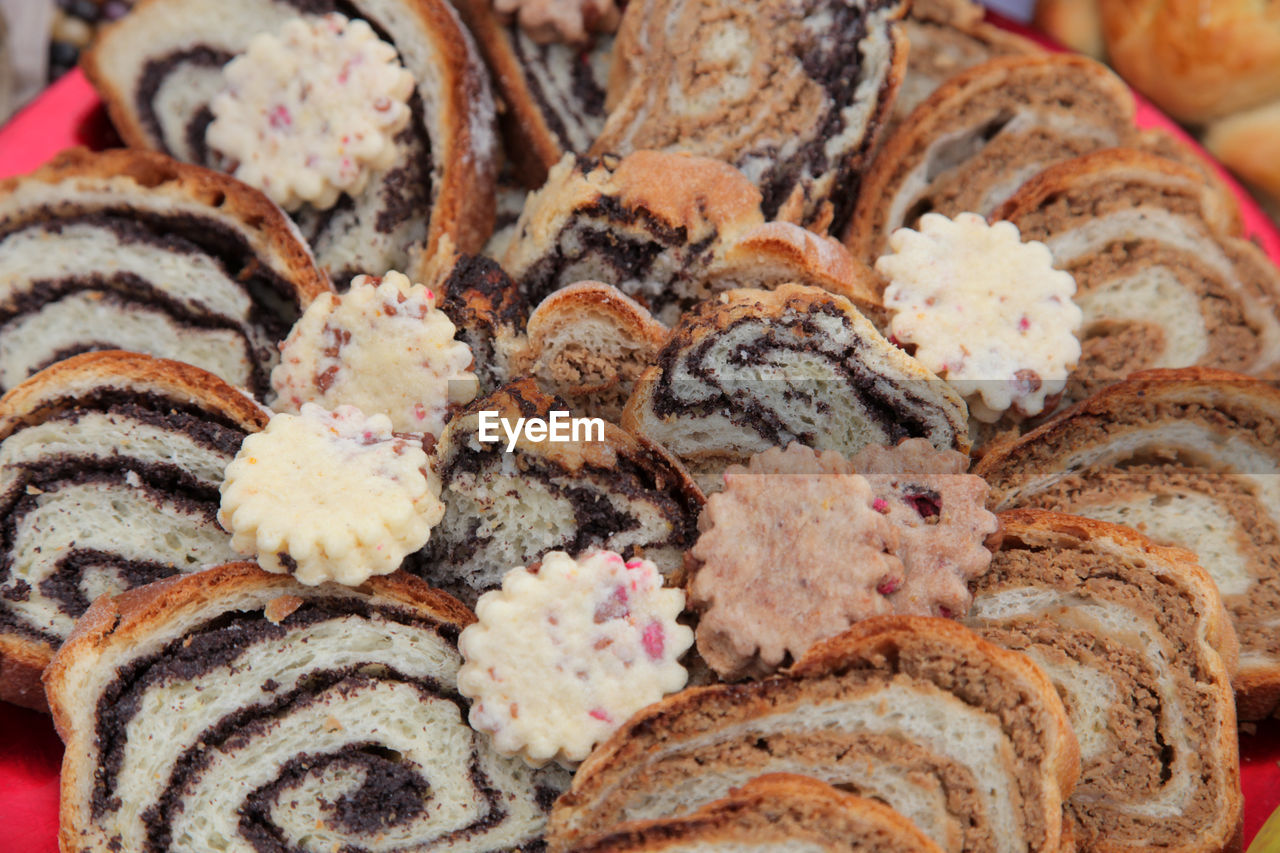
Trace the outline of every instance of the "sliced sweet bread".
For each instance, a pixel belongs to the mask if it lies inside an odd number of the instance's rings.
[[[657,354],[669,335],[669,330],[652,318],[648,311],[614,287],[596,282],[581,282],[551,293],[530,315],[521,345],[511,356],[512,374],[533,377],[543,389],[565,400],[573,412],[617,423],[638,378],[648,366],[656,362]]]
[[[500,757],[467,723],[468,702],[457,692],[458,634],[475,617],[457,602],[406,574],[374,578],[357,588],[329,584],[311,588],[248,563],[231,563],[194,576],[165,580],[94,604],[50,667],[46,683],[55,724],[66,744],[61,783],[60,840],[63,849],[75,851],[261,849],[387,850],[388,838],[402,851],[502,851],[538,849],[546,811],[568,778],[561,770],[534,771],[517,758]]]
[[[870,619],[809,651],[787,675],[751,682],[689,689],[639,711],[578,768],[572,786],[554,807],[547,831],[551,850],[564,850],[622,822],[684,815],[754,778],[777,771],[812,776],[861,796],[878,799],[905,816],[945,851],[1055,851],[1067,848],[1062,806],[1077,779],[1077,749],[1063,705],[1047,678],[1027,657],[998,648],[952,621],[928,617],[893,616]]]
[[[368,22],[378,37],[392,45],[417,84],[409,105],[413,118],[396,137],[394,162],[376,172],[357,196],[344,195],[327,211],[304,207],[294,216],[327,273],[344,289],[354,275],[397,269],[421,281],[421,265],[445,235],[463,251],[478,251],[492,230],[497,146],[493,102],[484,66],[470,36],[447,0],[318,0],[302,3],[291,0],[145,0],[119,21],[104,30],[84,57],[83,66],[107,105],[114,125],[129,146],[159,150],[187,162],[213,166],[216,159],[205,138],[212,116],[209,103],[223,85],[222,66],[244,52],[255,34],[275,31],[292,18],[335,11]]]
[[[873,273],[851,259],[839,243],[787,223],[765,223],[760,193],[744,175],[723,162],[685,154],[640,151],[623,158],[607,157],[597,160],[567,157],[551,171],[547,184],[528,199],[506,252],[499,260],[533,305],[560,288],[585,279],[613,284],[670,326],[685,310],[717,291],[736,286],[769,287],[788,280],[821,286],[864,305],[877,305]]]
[[[451,420],[437,444],[434,466],[441,479],[445,513],[424,549],[406,561],[405,568],[472,604],[482,592],[497,587],[511,567],[532,565],[552,549],[579,555],[593,546],[652,560],[666,576],[680,570],[684,551],[696,539],[696,521],[701,496],[680,466],[660,449],[646,447],[615,425],[597,419],[570,425],[568,404],[539,390],[533,379],[524,378],[474,402]],[[548,421],[556,410],[565,419],[554,435],[532,436],[521,430],[521,418]],[[519,432],[513,443],[510,431]]]
[[[216,522],[223,469],[237,453],[244,436],[265,426],[268,414],[241,391],[190,365],[112,350],[81,355],[54,365],[11,390],[0,401],[0,513],[4,554],[0,562],[0,699],[43,709],[40,673],[94,597],[233,558],[229,535]]]
[[[525,185],[535,189],[543,184],[549,171],[566,153],[585,154],[604,126],[606,115],[605,102],[614,37],[608,33],[593,34],[587,45],[537,40],[514,21],[503,23],[493,11],[492,0],[455,0],[455,5],[476,40],[490,70],[503,110],[499,116],[507,154]]]
[[[768,0],[747,4],[710,0],[632,0],[626,7],[617,38],[615,72],[610,78],[608,118],[590,153],[624,155],[639,150],[682,150],[736,165],[762,193],[765,216],[812,226],[824,232],[831,223],[842,228],[851,210],[853,181],[864,166],[901,80],[907,53],[899,22],[908,4],[897,0]]]
[[[686,314],[658,355],[656,363],[642,374],[624,411],[622,427],[678,456],[706,492],[719,490],[724,469],[760,451],[797,442],[810,447],[852,455],[868,445],[891,445],[906,437],[926,437],[935,447],[968,450],[967,408],[957,393],[900,349],[889,343],[848,300],[819,288],[784,283],[775,290],[738,289],[723,293]]]
[[[523,343],[522,332],[531,309],[519,288],[495,261],[479,255],[454,255],[441,263],[444,267],[434,281],[443,295],[439,306],[457,327],[456,338],[469,346],[482,393],[494,391],[512,378],[511,354]]]
[[[68,356],[91,350],[124,349],[190,362],[261,395],[269,389],[269,375],[279,356],[276,346],[305,306],[331,287],[288,219],[261,194],[224,175],[143,151],[117,150],[95,154],[75,148],[34,173],[0,183],[0,390],[13,387],[39,369]]]
[[[890,116],[886,133],[890,132],[950,77],[993,58],[1043,52],[1034,42],[1009,31],[983,22],[983,8],[975,2],[960,0],[960,2],[914,2],[902,26],[909,45],[907,68]]]
[[[885,252],[889,235],[899,227],[913,227],[922,215],[931,211],[950,216],[966,211],[989,215],[1027,180],[1055,162],[1105,148],[1127,144],[1136,138],[1133,97],[1123,82],[1101,64],[1076,55],[1044,54],[995,58],[951,77],[911,113],[885,142],[864,178],[854,214],[844,240],[855,257],[870,263]]]
[[[1016,440],[992,448],[973,469],[990,483],[992,508],[1037,507],[1128,525],[1161,544],[1180,546],[1194,552],[1215,582],[1233,622],[1240,644],[1240,665],[1234,681],[1239,718],[1250,721],[1271,715],[1280,705],[1280,432],[1280,390],[1271,384],[1237,374],[1201,368],[1144,371],[1099,392]]]
[[[642,851],[716,851],[724,853],[875,853],[941,853],[941,849],[912,823],[879,802],[843,792],[811,777],[782,773],[761,776],[687,816],[630,823],[572,848],[573,853],[638,853]]]
[[[1195,171],[1171,161],[1135,149],[1110,149],[1059,163],[1028,181],[992,215],[1015,223],[1024,239],[1048,244],[1057,267],[1073,274],[1078,287],[1074,301],[1083,309],[1082,356],[1068,386],[1068,398],[1080,399],[1103,385],[1143,368],[1216,367],[1253,375],[1276,376],[1280,365],[1280,272],[1259,248],[1227,233],[1235,207]]]
[[[966,624],[993,643],[1027,655],[1043,669],[1063,697],[1081,751],[1081,776],[1067,804],[1079,850],[1116,852],[1157,849],[1185,853],[1216,853],[1230,848],[1240,828],[1241,806],[1234,698],[1229,679],[1239,651],[1235,634],[1212,579],[1186,550],[1157,546],[1130,528],[1042,510],[1013,510],[1001,514],[1003,541],[988,571],[973,582],[974,604]]]

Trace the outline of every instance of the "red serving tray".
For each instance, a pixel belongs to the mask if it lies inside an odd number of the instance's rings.
[[[62,748],[48,716],[0,702],[0,853],[54,853],[57,849],[58,787]],[[0,129],[0,179],[31,171],[65,148],[80,145],[99,149],[119,144],[96,94],[78,70],[65,76]],[[1258,725],[1256,734],[1240,738],[1242,788],[1245,796],[1244,835],[1246,847],[1269,816],[1280,808],[1280,720],[1271,720]],[[1246,232],[1280,264],[1280,232],[1253,201],[1207,154],[1202,153],[1239,197]],[[1182,130],[1142,98],[1138,98],[1138,126],[1165,128],[1195,146]],[[1000,24],[1049,45],[1041,36],[998,18]],[[1279,848],[1255,853],[1279,853]]]

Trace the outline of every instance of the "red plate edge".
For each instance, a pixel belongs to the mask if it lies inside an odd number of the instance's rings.
[[[47,716],[0,702],[0,847],[32,853],[57,852],[57,808],[61,746]],[[102,148],[118,144],[98,96],[80,70],[65,75],[0,128],[0,179],[31,172],[68,147]],[[1241,736],[1241,779],[1245,797],[1244,836],[1246,847],[1272,812],[1280,808],[1280,720],[1261,723],[1255,736]],[[1141,96],[1137,96],[1136,124],[1143,128],[1160,128],[1173,133],[1197,151],[1221,176],[1239,200],[1245,232],[1280,265],[1280,232],[1242,187],[1186,133]],[[989,13],[990,20],[1054,50],[1062,49],[1038,33],[998,15]]]

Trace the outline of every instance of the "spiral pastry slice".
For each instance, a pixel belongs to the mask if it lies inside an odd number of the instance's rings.
[[[39,675],[94,597],[234,558],[229,536],[215,521],[223,472],[247,434],[266,426],[267,413],[245,395],[211,375],[189,365],[114,351],[81,355],[48,368],[10,391],[0,402],[0,515],[5,556],[0,564],[0,698],[41,709],[45,705]]]
[[[492,0],[460,0],[455,4],[479,45],[506,110],[500,118],[506,151],[526,185],[535,188],[544,183],[547,172],[566,153],[585,154],[604,126],[606,116],[605,101],[614,37],[607,33],[594,33],[586,45],[536,40],[514,21],[503,24],[492,11]]]
[[[922,2],[916,1],[903,21],[903,30],[910,47],[905,75],[893,105],[886,133],[890,133],[923,101],[952,76],[996,57],[1039,53],[1043,51],[1034,42],[983,21],[983,7],[970,0],[951,2]]]
[[[755,777],[780,772],[811,776],[860,796],[879,800],[910,820],[944,851],[1059,851],[1065,840],[1062,805],[1077,777],[1076,744],[1060,699],[1045,675],[1024,656],[995,647],[955,622],[928,617],[876,617],[810,650],[787,675],[751,682],[688,689],[638,712],[579,767],[569,791],[557,802],[549,823],[548,842],[552,850],[565,850],[625,821],[678,817],[716,800]]]
[[[714,293],[734,287],[772,287],[791,281],[823,287],[868,308],[878,304],[874,275],[863,265],[855,262],[838,242],[786,222],[766,222],[760,191],[741,173],[725,162],[684,154],[640,150],[625,157],[566,158],[552,169],[546,185],[530,195],[500,262],[533,306],[558,289],[588,279],[612,285],[647,308],[659,321],[673,326],[681,313]]]
[[[696,539],[696,519],[701,496],[681,467],[658,447],[647,447],[611,423],[597,420],[599,428],[579,423],[577,435],[567,423],[557,441],[548,431],[541,440],[521,430],[520,418],[549,421],[553,412],[569,417],[566,403],[539,390],[533,379],[524,378],[472,403],[450,421],[437,446],[435,466],[442,482],[446,513],[423,550],[407,559],[405,568],[470,603],[484,591],[498,587],[506,570],[536,563],[547,551],[560,550],[576,555],[595,547],[614,551],[629,559],[640,555],[654,562],[665,576],[680,570],[684,551]],[[507,430],[521,432],[513,439]]]
[[[864,166],[901,81],[908,50],[899,24],[908,4],[895,0],[770,0],[748,4],[709,0],[633,0],[626,7],[615,45],[614,65],[609,82],[609,117],[589,153],[625,155],[638,150],[685,151],[726,161],[741,170],[762,193],[765,216],[840,233],[852,209],[854,182]]]
[[[925,437],[936,447],[969,450],[965,403],[950,387],[881,336],[848,300],[814,287],[785,284],[772,291],[748,289],[728,291],[686,315],[657,356],[657,364],[644,372],[626,406],[621,424],[628,430],[668,449],[687,465],[704,491],[717,491],[725,468],[763,450],[796,442],[821,450],[835,450],[850,456],[870,444],[891,445],[906,437]]]
[[[912,112],[885,142],[864,178],[857,205],[844,238],[853,256],[872,264],[886,249],[890,233],[901,227],[914,227],[924,213],[935,212],[950,217],[965,211],[988,216],[1029,178],[1056,162],[1101,149],[1128,144],[1136,140],[1132,95],[1121,80],[1099,63],[1073,55],[1047,54],[996,58],[951,77]]]
[[[1143,371],[1092,396],[1015,441],[995,447],[977,463],[973,472],[989,481],[993,510],[1037,507],[1134,527],[1159,544],[1180,546],[1194,552],[1215,583],[1232,620],[1240,645],[1239,667],[1233,678],[1238,716],[1244,720],[1266,718],[1280,707],[1280,484],[1280,392],[1271,384],[1237,374],[1200,368]]]
[[[379,39],[392,45],[417,85],[408,105],[413,117],[395,137],[392,164],[378,169],[359,193],[343,196],[325,211],[305,206],[293,215],[330,278],[343,289],[355,275],[397,270],[423,281],[423,266],[444,236],[463,251],[478,251],[493,228],[493,192],[497,150],[494,105],[485,68],[472,39],[446,0],[154,0],[140,6],[100,36],[84,59],[85,70],[107,104],[113,123],[129,146],[161,151],[187,162],[220,167],[220,155],[210,147],[205,135],[214,116],[209,104],[224,85],[222,67],[245,51],[256,34],[277,32],[290,19],[336,12],[368,23]]]
[[[36,173],[0,183],[0,390],[11,388],[36,371],[60,359],[90,350],[123,349],[189,362],[261,395],[270,389],[269,375],[279,356],[275,346],[301,312],[318,294],[332,289],[291,223],[263,195],[228,177],[148,152],[121,150],[92,154],[80,149],[64,153]]]
[[[534,771],[518,760],[500,757],[466,722],[468,703],[456,690],[458,633],[474,617],[456,601],[403,574],[373,579],[363,587],[306,587],[247,563],[231,563],[191,577],[172,579],[95,603],[49,669],[48,690],[55,723],[65,742],[60,836],[63,849],[78,851],[254,850],[437,851],[538,850],[546,811],[568,778],[562,770]]]
[[[813,778],[777,772],[754,780],[689,816],[623,824],[616,829],[573,848],[574,853],[654,853],[658,851],[751,851],[755,853],[785,853],[799,850],[808,853],[940,853],[940,848],[905,818],[876,801],[847,794]]]
[[[1185,550],[1158,547],[1129,528],[1035,509],[1002,513],[1003,544],[987,573],[974,580],[974,605],[967,624],[993,643],[1027,655],[1045,671],[1063,698],[1081,749],[1081,777],[1067,804],[1080,851],[1162,850],[1212,853],[1229,848],[1240,826],[1241,810],[1234,702],[1229,671],[1235,664],[1236,638],[1213,582]]]
[[[1025,184],[993,216],[1015,223],[1024,238],[1048,244],[1056,267],[1072,274],[1078,287],[1074,301],[1085,311],[1081,362],[1072,374],[1068,392],[1074,400],[1143,368],[1177,368],[1198,365],[1269,377],[1280,375],[1280,321],[1273,307],[1280,298],[1280,272],[1255,245],[1221,230],[1232,223],[1232,204],[1198,173],[1175,162],[1135,149],[1113,149],[1066,161],[1044,171]]]

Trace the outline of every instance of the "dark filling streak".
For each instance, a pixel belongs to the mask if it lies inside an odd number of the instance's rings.
[[[14,482],[0,500],[0,547],[4,548],[0,562],[0,584],[7,584],[11,575],[18,528],[28,514],[37,509],[42,494],[55,492],[64,487],[98,483],[142,492],[153,504],[172,506],[183,512],[201,517],[209,524],[215,524],[220,499],[217,486],[201,482],[174,465],[120,456],[101,458],[60,455],[17,466]],[[78,602],[77,606],[62,612],[77,618],[89,604],[78,590],[79,574],[62,581],[57,574],[41,582],[40,590],[61,602]],[[0,607],[0,627],[59,644],[63,638],[36,629],[16,619],[6,608]],[[82,573],[90,564],[75,556],[84,551],[72,548],[58,563],[60,572],[64,560],[70,560],[67,566],[73,573]],[[129,486],[125,478],[130,470],[139,476],[139,486]],[[151,569],[140,563],[139,576],[150,576]]]
[[[650,240],[642,241],[621,237],[611,228],[567,226],[576,230],[576,238],[582,249],[575,258],[566,258],[559,238],[552,252],[534,264],[520,281],[520,286],[529,304],[538,304],[547,296],[572,282],[559,280],[565,269],[582,258],[594,256],[605,261],[614,270],[613,284],[644,278],[655,262],[663,253],[673,248],[684,248],[690,258],[686,268],[700,262],[719,235],[714,233],[695,243],[689,243],[685,227],[672,228],[644,208],[628,208],[612,196],[600,196],[596,202],[579,210],[578,215],[627,226],[637,225],[652,235]],[[683,311],[693,307],[693,302],[679,299],[670,287],[662,287],[656,294],[631,287],[622,287],[625,293],[656,314],[675,302]],[[595,161],[579,157],[579,168],[585,175],[597,166]],[[649,284],[670,285],[673,280],[659,281],[650,280]]]
[[[203,68],[220,68],[234,57],[233,53],[203,45],[199,45],[150,60],[142,70],[134,97],[134,105],[140,120],[147,132],[163,152],[171,155],[175,154],[166,143],[159,119],[155,110],[155,101],[165,80],[181,66],[192,65]],[[193,151],[207,157],[207,147],[201,144],[199,152]],[[208,165],[207,159],[195,159],[198,164]]]
[[[95,819],[108,811],[119,808],[120,800],[111,793],[123,762],[128,724],[138,711],[145,692],[153,684],[192,680],[214,669],[231,665],[257,643],[282,639],[288,631],[337,618],[356,616],[366,619],[380,618],[434,633],[455,647],[459,629],[427,620],[405,609],[375,605],[357,598],[340,599],[309,599],[278,624],[268,621],[261,610],[229,612],[193,628],[155,653],[129,662],[118,669],[115,680],[102,692],[97,705],[95,743],[99,756],[90,811]],[[291,702],[296,690],[283,697]],[[464,704],[459,706],[465,719],[467,710]]]
[[[377,677],[360,674],[358,665],[336,670],[311,671],[298,687],[264,705],[247,707],[227,715],[202,733],[199,744],[184,751],[177,761],[159,799],[142,813],[141,818],[147,833],[146,851],[158,853],[172,849],[171,817],[184,809],[183,797],[192,793],[218,753],[252,749],[256,739],[264,735],[280,720],[315,703],[326,692],[334,690],[346,696],[378,682],[395,681],[413,686],[426,700],[443,699],[456,705],[464,721],[468,712],[468,701],[454,691],[444,690],[435,680],[412,678],[385,666]],[[468,826],[447,834],[444,838],[460,841],[500,824],[507,815],[502,805],[505,794],[494,787],[480,765],[478,749],[472,749],[469,774],[476,791],[484,798],[488,807],[483,817]],[[265,851],[288,850],[293,848],[276,846],[272,835],[280,831],[274,827],[261,827],[252,818],[253,813],[269,813],[270,803],[246,800],[240,811],[241,819],[249,817],[251,830],[264,845],[254,848]],[[120,807],[116,798],[113,808]]]
[[[514,27],[509,27],[507,39],[520,66],[525,69],[524,79],[530,95],[562,150],[581,154],[570,143],[566,121],[573,121],[586,137],[595,136],[586,130],[588,118],[603,118],[606,92],[593,73],[590,54],[597,48],[593,45],[577,52],[571,59],[571,83],[568,91],[562,91],[559,107],[548,97],[539,78],[527,70],[533,67],[547,69],[553,61],[553,51],[560,52],[555,45],[531,43]],[[528,46],[533,48],[532,56],[527,50]]]
[[[266,342],[251,348],[254,363],[253,390],[261,395],[269,389],[269,377],[265,368],[275,358],[274,342],[284,338],[301,311],[295,288],[280,275],[259,260],[243,234],[222,223],[206,217],[185,213],[163,214],[130,208],[106,207],[69,214],[54,208],[43,208],[38,215],[18,223],[0,222],[0,243],[11,234],[29,228],[40,228],[57,235],[62,227],[84,224],[109,231],[125,244],[136,243],[153,246],[169,253],[207,256],[221,267],[227,277],[251,298],[248,325],[239,318],[219,316],[192,303],[181,301],[128,272],[109,275],[98,273],[37,283],[0,307],[0,322],[6,322],[16,314],[33,310],[68,292],[101,288],[145,302],[153,302],[182,322],[203,327],[225,328],[239,331],[249,342],[248,327],[258,329]]]
[[[127,590],[176,574],[180,569],[173,564],[150,560],[131,560],[112,553],[94,549],[72,549],[55,561],[53,573],[38,584],[41,594],[51,600],[58,602],[60,612],[77,617],[88,609],[90,602],[81,587],[85,574],[94,569],[105,569],[115,572],[124,582],[124,586]]]
[[[518,452],[517,466],[522,477],[538,482],[554,496],[567,500],[575,513],[574,535],[553,547],[574,554],[604,545],[611,536],[640,527],[639,519],[615,505],[608,495],[618,495],[625,501],[648,503],[672,524],[672,532],[665,540],[628,546],[621,555],[628,559],[641,554],[644,548],[689,547],[697,537],[696,520],[699,511],[689,503],[666,492],[673,484],[660,482],[654,473],[635,461],[620,455],[612,469],[597,469],[591,466],[573,474],[530,453]],[[477,536],[479,519],[470,523],[467,535],[453,541],[435,537],[404,564],[406,569],[471,601],[479,590],[469,588],[454,572],[455,567],[468,563],[493,540]],[[440,473],[446,494],[458,476],[468,473],[482,480],[485,470],[500,466],[503,450],[495,443],[480,451],[467,450],[452,455]],[[529,554],[527,560],[537,559],[537,554]]]
[[[202,447],[232,456],[238,451],[246,432],[237,422],[219,410],[206,408],[192,402],[151,392],[136,392],[112,386],[103,386],[73,398],[56,398],[41,405],[36,415],[49,420],[64,420],[73,423],[89,413],[109,413],[157,427],[169,432],[181,432]],[[34,420],[18,426],[11,435],[41,421]]]
[[[706,417],[714,413],[727,413],[731,423],[751,429],[772,445],[780,446],[794,440],[813,446],[819,437],[813,433],[793,434],[773,410],[763,407],[751,390],[758,382],[746,382],[734,389],[718,377],[719,366],[709,362],[707,353],[724,336],[743,324],[758,324],[762,334],[732,355],[738,364],[760,364],[766,362],[769,354],[776,351],[826,355],[845,375],[845,384],[868,410],[869,419],[884,431],[892,444],[905,437],[928,437],[928,423],[923,416],[904,409],[901,398],[921,409],[933,409],[937,406],[910,392],[903,384],[896,385],[865,367],[858,356],[863,343],[857,340],[837,350],[821,350],[814,342],[836,343],[814,322],[813,314],[827,314],[848,321],[836,306],[817,305],[795,319],[771,326],[757,316],[741,317],[686,352],[681,346],[687,342],[678,335],[659,353],[658,365],[663,371],[653,392],[653,410],[658,417],[684,416]],[[675,382],[671,378],[678,360],[699,381],[721,392],[694,403],[679,399]],[[812,394],[792,388],[791,392],[807,399],[826,397],[828,393],[815,383]]]
[[[857,5],[845,3],[826,4],[834,19],[829,28],[794,47],[808,77],[825,90],[830,100],[830,106],[818,126],[814,127],[811,138],[788,159],[776,161],[762,179],[760,187],[763,197],[762,209],[767,220],[775,218],[781,206],[794,191],[799,173],[806,170],[813,174],[829,172],[835,164],[836,174],[830,199],[835,209],[831,232],[839,234],[851,213],[855,199],[852,185],[856,177],[853,170],[862,168],[862,154],[876,130],[877,118],[874,113],[857,150],[843,152],[839,164],[830,163],[824,149],[826,142],[845,129],[840,109],[854,103],[857,88],[866,68],[860,46],[868,31],[868,18],[880,11],[898,5],[902,0],[879,0],[862,9]],[[751,151],[754,156],[766,152],[776,157],[776,152]],[[875,97],[883,98],[883,88]]]
[[[274,780],[248,794],[240,813],[239,832],[258,851],[289,851],[293,849],[281,828],[271,823],[271,805],[279,801],[282,793],[302,786],[309,777],[319,777],[327,768],[338,767],[364,774],[364,781],[355,792],[345,794],[332,804],[321,800],[321,808],[332,815],[327,823],[349,834],[371,834],[414,821],[426,810],[431,794],[430,784],[421,774],[414,763],[399,758],[375,743],[349,744],[332,754],[314,753],[301,755],[285,763]]]
[[[395,139],[404,146],[415,140],[417,144],[399,166],[386,173],[382,180],[381,195],[383,206],[375,218],[375,230],[383,234],[391,234],[400,226],[431,208],[433,200],[432,157],[431,140],[426,130],[424,105],[416,88],[409,102],[412,117],[409,123]]]

